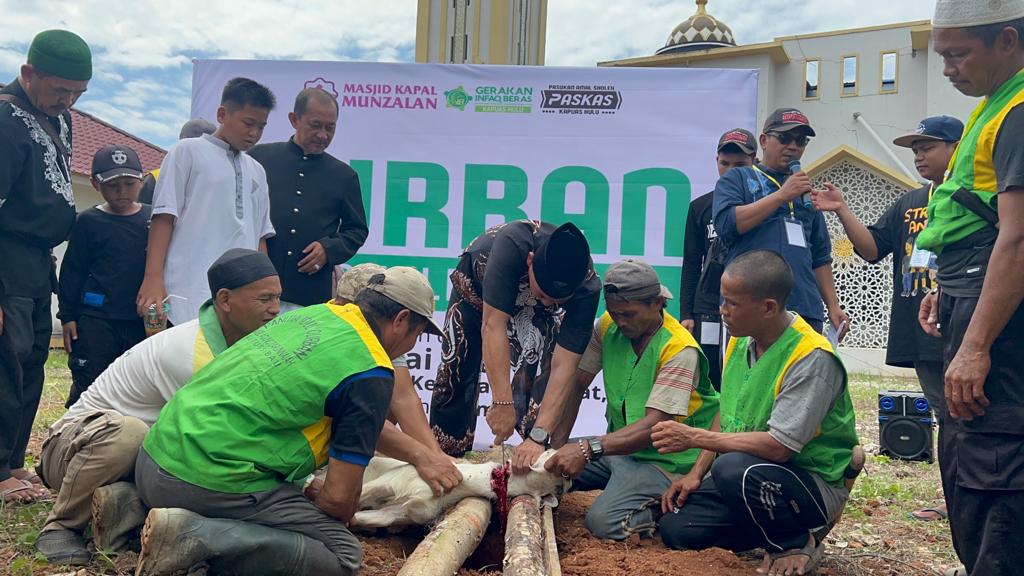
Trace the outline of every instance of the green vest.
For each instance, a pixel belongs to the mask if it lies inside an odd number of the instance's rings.
[[[284,482],[299,482],[327,461],[327,448],[331,432],[331,419],[323,415],[326,397],[346,378],[379,366],[392,370],[390,360],[356,305],[337,306],[331,303],[307,307],[281,316],[232,345],[191,379],[165,406],[142,446],[160,467],[182,480],[210,490],[231,493],[248,493],[268,490]]]
[[[1024,69],[998,88],[996,92],[978,105],[967,122],[963,136],[951,160],[945,182],[934,191],[928,205],[928,223],[926,228],[918,234],[916,243],[919,247],[940,254],[943,248],[961,241],[991,225],[979,216],[954,200],[951,195],[962,188],[972,192],[991,207],[996,210],[998,186],[993,157],[995,143],[1004,119],[1013,108],[1024,102]]]
[[[750,367],[748,361],[748,349],[752,342],[750,337],[730,338],[727,348],[722,379],[720,427],[723,432],[750,432],[767,431],[767,424],[786,373],[792,365],[812,352],[819,349],[835,354],[834,350],[826,338],[812,329],[800,316],[795,320],[772,346]],[[848,390],[844,369],[843,391],[826,415],[813,439],[789,460],[804,469],[817,474],[829,484],[842,485],[843,474],[851,459],[852,448],[859,443],[855,429],[855,416]]]
[[[718,411],[718,396],[708,377],[708,363],[695,340],[671,315],[665,312],[662,327],[654,334],[638,360],[629,337],[623,336],[607,312],[599,320],[599,330],[602,336],[602,368],[607,402],[606,413],[609,434],[643,418],[646,413],[646,405],[656,378],[664,363],[686,348],[693,348],[699,353],[700,375],[698,387],[691,392],[687,416],[679,416],[674,419],[693,427],[709,429]],[[688,472],[700,453],[700,449],[695,448],[678,453],[660,454],[651,445],[631,455],[638,460],[650,462],[671,473],[684,474]]]

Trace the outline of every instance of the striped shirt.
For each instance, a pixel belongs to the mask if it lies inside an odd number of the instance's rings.
[[[699,355],[696,348],[686,347],[663,363],[657,374],[650,394],[646,403],[647,408],[655,409],[674,416],[688,416],[691,392],[697,386],[700,375]],[[579,369],[590,374],[596,374],[602,371],[602,361],[615,361],[608,358],[602,358],[602,335],[599,319],[595,324],[591,339],[579,365]]]

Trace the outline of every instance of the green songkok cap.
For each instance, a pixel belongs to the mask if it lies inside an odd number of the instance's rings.
[[[47,30],[37,34],[30,45],[26,62],[40,72],[73,81],[89,81],[92,76],[92,57],[90,48],[81,37],[67,30]]]

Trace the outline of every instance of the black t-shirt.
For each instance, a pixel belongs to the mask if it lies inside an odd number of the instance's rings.
[[[324,415],[331,418],[331,437],[328,450],[330,458],[366,467],[373,455],[390,405],[394,383],[393,374],[390,370],[378,367],[351,376],[342,381],[329,395],[325,402]]]
[[[72,231],[60,270],[58,297],[58,317],[63,322],[76,321],[82,315],[118,320],[138,320],[135,300],[143,279],[145,269],[147,240],[152,208],[148,205],[143,205],[134,215],[114,215],[94,207],[80,214]]]
[[[944,292],[957,297],[980,297],[989,258],[997,233],[994,227],[988,226],[953,246],[944,248],[938,258],[939,282]],[[997,184],[997,192],[1001,194],[1009,188],[1024,188],[1024,106],[1018,105],[1009,112],[1000,126],[993,149],[993,161]]]
[[[471,242],[463,254],[462,261],[468,261],[470,269],[466,275],[471,278],[473,290],[485,303],[514,317],[526,303],[533,301],[528,278],[527,257],[543,239],[553,233],[557,226],[550,223],[530,220],[518,220],[492,227]],[[559,307],[565,312],[560,325],[556,343],[569,351],[580,354],[585,351],[590,339],[602,288],[600,279],[590,260],[588,277],[566,302]],[[456,291],[461,288],[453,275]],[[548,309],[552,314],[558,311]]]
[[[713,192],[699,197],[691,202],[686,219],[684,245],[684,258],[681,276],[680,319],[693,319],[695,314],[710,315],[718,315],[719,311],[720,296],[716,286],[715,292],[701,291],[698,287],[705,260],[711,243],[717,236],[712,219]]]
[[[152,204],[152,201],[155,190],[156,182],[156,175],[152,172],[147,172],[144,177],[142,187],[140,190],[139,200],[138,201],[144,204]]]
[[[926,186],[904,194],[868,229],[874,238],[878,253],[877,258],[871,262],[877,262],[892,254],[893,270],[893,293],[888,336],[886,363],[893,366],[912,367],[915,361],[941,361],[943,356],[941,339],[927,335],[916,320],[922,298],[934,285],[927,268],[911,267],[911,257],[918,233],[925,227],[927,220],[927,207],[930,187]]]

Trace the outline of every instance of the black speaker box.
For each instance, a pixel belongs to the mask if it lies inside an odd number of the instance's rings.
[[[878,416],[880,431],[880,454],[893,458],[916,461],[932,462],[934,458],[934,421],[930,404],[922,392],[898,391],[880,391],[878,395]]]

